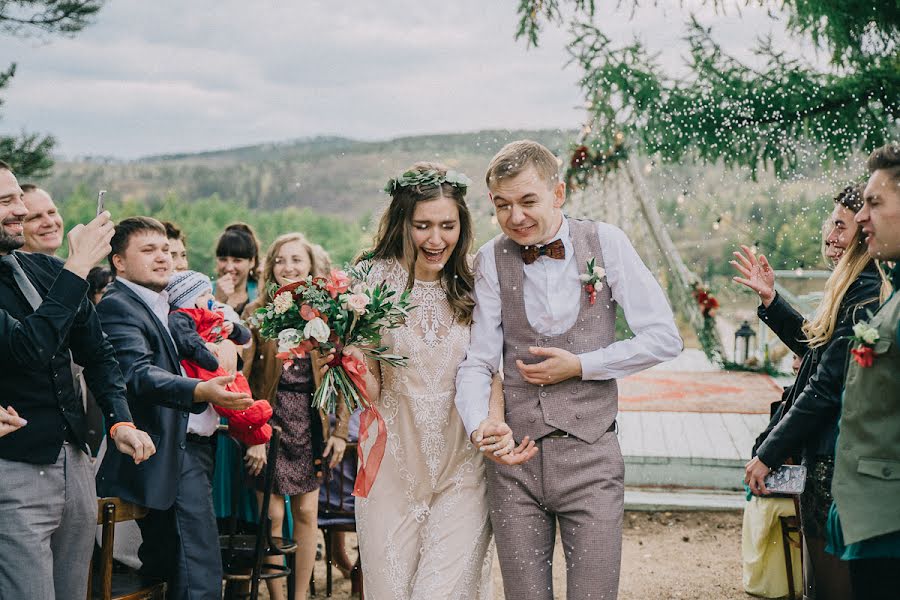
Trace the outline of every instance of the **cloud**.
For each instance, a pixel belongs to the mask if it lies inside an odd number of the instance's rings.
[[[325,134],[374,139],[422,133],[500,128],[575,127],[583,117],[577,69],[566,65],[568,32],[547,26],[538,49],[527,49],[524,40],[514,41],[517,2],[387,0],[338,4],[322,0],[306,0],[302,3],[249,3],[230,0],[108,2],[93,25],[71,38],[0,38],[0,57],[19,64],[17,75],[3,94],[1,131],[49,131],[58,138],[60,151],[68,155],[108,155],[130,158],[151,154],[194,151]],[[614,39],[625,41],[636,35],[661,54],[660,59],[668,69],[684,65],[684,51],[679,39],[687,12],[664,3],[636,11],[632,19],[628,10],[598,13],[597,19]],[[714,24],[728,48],[747,58],[755,37],[779,26],[763,12],[745,9],[742,15],[717,15],[704,5],[694,7],[703,22]]]

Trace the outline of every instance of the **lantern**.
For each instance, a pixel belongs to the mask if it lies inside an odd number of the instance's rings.
[[[744,365],[751,356],[751,353],[755,351],[755,342],[756,334],[750,325],[748,321],[744,320],[740,327],[735,333],[734,338],[734,362],[739,365]]]

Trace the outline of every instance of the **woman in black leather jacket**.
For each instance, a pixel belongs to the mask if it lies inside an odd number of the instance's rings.
[[[800,455],[808,470],[805,489],[800,498],[801,525],[811,560],[817,600],[849,597],[849,574],[845,564],[825,552],[825,525],[832,498],[830,489],[834,465],[835,445],[852,327],[878,306],[883,282],[876,264],[868,257],[861,233],[852,219],[863,203],[856,187],[846,189],[835,198],[834,228],[826,240],[833,244],[845,244],[845,250],[826,285],[825,295],[813,319],[809,322],[774,291],[774,273],[763,255],[757,258],[744,246],[744,254],[734,253],[739,262],[731,261],[742,276],[734,279],[759,293],[762,303],[758,309],[759,316],[794,353],[803,357],[794,386],[756,449],[756,456],[747,464],[745,481],[754,493],[765,495],[764,476],[791,457]]]

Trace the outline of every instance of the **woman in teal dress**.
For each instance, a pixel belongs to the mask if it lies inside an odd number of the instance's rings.
[[[248,304],[256,300],[258,296],[258,277],[260,268],[259,251],[260,245],[253,229],[245,223],[235,223],[227,227],[218,239],[215,253],[216,265],[215,295],[217,300],[231,307],[239,316]],[[233,495],[233,476],[242,458],[235,445],[227,440],[220,439],[216,451],[216,461],[213,482],[213,500],[217,518],[224,519],[232,517]],[[257,516],[255,496],[252,490],[243,485],[238,503],[237,518],[246,523],[255,523]],[[238,348],[237,353],[240,357],[242,348]]]

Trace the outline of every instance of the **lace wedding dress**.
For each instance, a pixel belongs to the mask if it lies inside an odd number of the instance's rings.
[[[387,450],[369,497],[356,499],[356,517],[366,596],[375,600],[487,600],[491,599],[489,543],[491,539],[483,461],[479,452],[469,441],[454,405],[455,381],[458,366],[464,358],[469,340],[469,328],[456,322],[440,283],[416,281],[410,295],[414,308],[404,326],[386,332],[382,341],[392,352],[408,357],[407,367],[396,368],[381,364],[381,393],[375,404],[387,423]],[[374,261],[368,278],[371,285],[384,281],[399,293],[405,288],[408,275],[403,266],[396,260]]]

